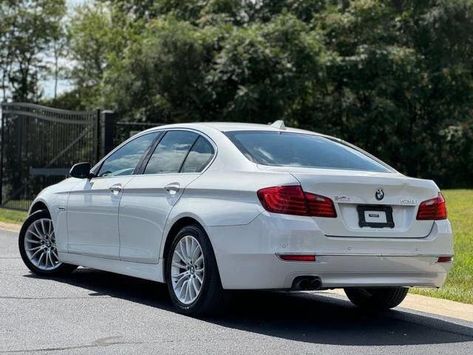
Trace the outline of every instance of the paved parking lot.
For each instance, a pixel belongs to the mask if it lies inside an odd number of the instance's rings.
[[[88,269],[80,269],[68,277],[57,279],[45,279],[32,276],[22,263],[17,250],[16,233],[0,231],[0,353],[22,353],[27,352],[50,353],[191,353],[355,353],[359,354],[402,353],[434,353],[473,354],[473,323],[401,309],[378,315],[365,315],[350,305],[343,296],[332,294],[298,294],[246,292],[235,294],[225,313],[221,317],[201,320],[186,317],[173,312],[164,286],[150,282]]]

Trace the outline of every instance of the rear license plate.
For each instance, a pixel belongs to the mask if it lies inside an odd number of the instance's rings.
[[[392,213],[392,206],[362,205],[358,205],[357,209],[359,221],[359,226],[363,228],[364,227],[379,228],[394,228],[394,223]]]

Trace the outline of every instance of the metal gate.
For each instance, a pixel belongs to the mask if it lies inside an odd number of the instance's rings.
[[[82,161],[96,162],[104,149],[100,150],[99,142],[100,136],[100,111],[84,112],[69,111],[51,108],[25,103],[9,103],[1,105],[2,114],[1,129],[0,206],[17,209],[27,209],[38,192],[43,188],[64,179],[73,163]]]
[[[117,121],[113,112],[100,110],[79,112],[52,108],[28,103],[5,103],[0,106],[1,112],[0,207],[26,210],[36,195],[45,187],[58,182],[66,177],[70,168],[74,163],[85,161],[94,164],[114,147],[134,134],[148,128],[161,125],[160,123]]]

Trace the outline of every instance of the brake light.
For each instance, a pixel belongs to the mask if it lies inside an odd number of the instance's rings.
[[[417,216],[417,220],[441,220],[447,218],[447,212],[445,199],[440,192],[437,197],[424,201],[419,205]]]
[[[330,218],[334,218],[337,216],[333,202],[330,198],[310,193],[304,193],[310,216],[326,217]]]
[[[299,184],[292,186],[280,186],[264,188],[257,192],[258,197],[265,209],[270,212],[285,214],[296,215],[321,217],[334,218],[337,216],[333,202],[330,198],[310,193],[304,192]]]

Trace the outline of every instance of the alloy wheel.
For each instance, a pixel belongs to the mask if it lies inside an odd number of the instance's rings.
[[[51,271],[58,268],[63,264],[59,261],[52,220],[48,218],[40,218],[32,223],[28,228],[24,240],[24,246],[27,257],[34,266],[43,271]]]
[[[201,246],[197,239],[189,234],[180,239],[173,251],[171,267],[171,277],[172,287],[175,295],[180,302],[186,305],[192,304],[197,299],[201,292],[205,275],[205,268],[203,251]]]

